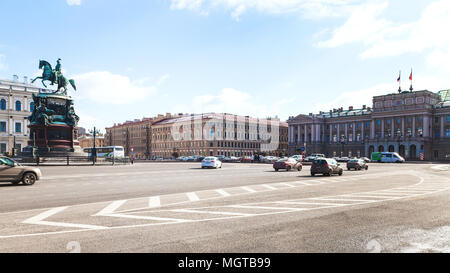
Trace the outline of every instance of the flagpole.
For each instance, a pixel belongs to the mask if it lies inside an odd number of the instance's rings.
[[[399,88],[398,92],[401,93],[402,92],[401,87],[401,69],[399,72],[399,81],[398,79],[399,84]]]
[[[411,73],[410,78],[411,82],[410,91],[413,92],[413,70],[411,67]]]

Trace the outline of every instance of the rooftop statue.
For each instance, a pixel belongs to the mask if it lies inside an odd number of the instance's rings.
[[[38,79],[42,79],[42,84],[47,88],[45,81],[50,81],[52,86],[56,84],[58,85],[58,87],[54,94],[61,92],[63,94],[67,94],[67,87],[69,83],[75,91],[76,89],[75,81],[72,79],[69,80],[63,76],[61,69],[61,59],[58,59],[55,69],[52,69],[51,64],[44,60],[40,60],[39,65],[39,69],[43,69],[43,73],[41,77],[37,77],[31,81],[33,83]]]

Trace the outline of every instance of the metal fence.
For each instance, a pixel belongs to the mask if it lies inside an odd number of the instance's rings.
[[[20,157],[14,158],[14,160],[24,165],[35,166],[72,166],[107,165],[128,165],[132,163],[132,161],[129,157],[121,158],[100,158],[96,157],[76,156],[62,156],[40,157],[39,156],[34,158],[32,157]]]

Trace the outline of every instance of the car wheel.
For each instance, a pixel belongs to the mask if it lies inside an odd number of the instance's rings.
[[[315,174],[316,173],[311,173],[311,177],[312,175],[314,178]]]
[[[339,176],[342,176],[343,175],[343,171],[342,170],[339,172]]]
[[[346,169],[349,171],[352,169],[348,168]]]
[[[37,179],[36,175],[33,173],[26,173],[23,177],[22,181],[23,183],[23,184],[27,185],[31,186],[29,185],[34,185]]]
[[[287,173],[288,172],[291,171],[291,167],[289,166],[287,167],[286,168]]]
[[[367,165],[365,169],[367,171],[369,167]]]
[[[275,169],[276,172],[280,171],[278,170],[280,169]]]
[[[14,185],[17,185],[22,181],[18,180],[20,181],[16,181],[10,182]]]
[[[302,169],[302,167],[298,167],[297,170],[300,172]]]

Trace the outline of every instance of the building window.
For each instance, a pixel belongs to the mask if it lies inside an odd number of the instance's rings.
[[[450,128],[448,129],[446,129],[446,137],[449,138],[450,138]]]
[[[6,122],[0,122],[0,132],[6,132]]]
[[[377,120],[377,125],[381,125],[381,120]]]
[[[446,117],[447,122],[450,122],[450,115]]]
[[[3,154],[7,152],[7,148],[6,143],[1,143],[0,146],[0,153]]]
[[[6,100],[5,99],[1,99],[0,104],[0,110],[6,110]]]
[[[17,111],[21,111],[22,105],[20,101],[16,101],[15,106],[15,110]]]
[[[15,123],[15,132],[17,133],[21,133],[22,131],[22,124],[20,123]]]

